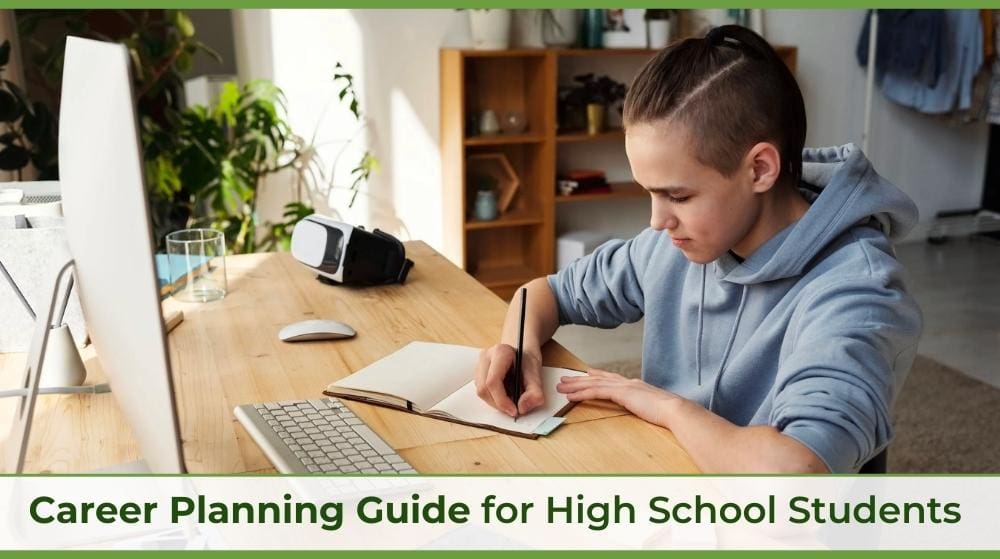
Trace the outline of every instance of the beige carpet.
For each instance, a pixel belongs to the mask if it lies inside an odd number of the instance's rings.
[[[894,410],[896,437],[889,450],[889,473],[976,473],[1000,471],[1000,390],[978,381],[923,356],[918,356]],[[607,363],[598,367],[636,378],[640,372],[640,362],[636,360]]]

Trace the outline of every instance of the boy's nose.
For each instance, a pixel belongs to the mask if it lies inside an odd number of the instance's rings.
[[[677,228],[679,224],[678,220],[672,213],[662,208],[658,208],[656,204],[654,204],[652,210],[650,224],[651,228],[658,231],[667,230],[673,230]]]

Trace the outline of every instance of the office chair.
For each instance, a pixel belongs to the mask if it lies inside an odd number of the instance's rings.
[[[887,474],[887,466],[888,446],[886,448],[863,465],[858,472],[860,474]]]

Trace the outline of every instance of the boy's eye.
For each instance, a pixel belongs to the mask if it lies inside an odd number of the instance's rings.
[[[689,196],[677,197],[668,195],[667,197],[670,202],[677,203],[682,203],[686,201],[690,198]]]

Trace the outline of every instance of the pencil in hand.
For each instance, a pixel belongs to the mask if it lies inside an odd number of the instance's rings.
[[[527,291],[523,286],[520,290],[521,300],[521,304],[518,337],[518,341],[515,356],[515,361],[512,368],[506,375],[504,379],[504,387],[507,395],[515,405],[515,411],[514,422],[519,416],[519,409],[518,404],[521,396],[524,392],[523,371],[523,344],[525,317],[526,299]]]

